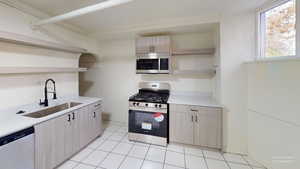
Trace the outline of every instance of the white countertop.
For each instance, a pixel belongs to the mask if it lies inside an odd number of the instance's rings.
[[[0,137],[2,137],[13,133],[33,126],[43,122],[57,117],[65,114],[73,110],[80,108],[98,101],[99,101],[103,100],[99,98],[79,97],[74,97],[72,98],[67,98],[55,100],[49,100],[49,105],[48,107],[40,106],[38,103],[20,106],[12,108],[10,108],[6,110],[0,110]],[[56,113],[40,118],[34,118],[23,116],[23,115],[34,112],[54,106],[59,105],[60,105],[67,102],[76,102],[83,103],[79,105],[63,111]],[[22,114],[16,114],[16,113],[21,110],[26,111],[26,113]]]
[[[186,92],[185,94],[184,92],[178,93],[173,93],[171,92],[168,102],[170,104],[180,104],[187,105],[202,106],[207,107],[222,108],[222,105],[218,104],[216,100],[210,95],[209,94],[195,93]]]

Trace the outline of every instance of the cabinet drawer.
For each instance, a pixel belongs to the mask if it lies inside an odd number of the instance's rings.
[[[222,110],[223,109],[210,107],[195,106],[189,106],[190,110],[190,111],[199,112],[205,113],[208,112],[220,112],[221,114]]]
[[[173,112],[181,112],[182,113],[189,112],[191,108],[191,106],[186,105],[172,104],[170,106],[170,110],[171,114]]]
[[[199,112],[203,111],[206,112],[215,111],[220,112],[223,110],[220,108],[208,107],[198,106],[186,105],[174,104],[170,104],[170,111],[173,112],[173,111],[178,112],[186,112],[190,111]]]

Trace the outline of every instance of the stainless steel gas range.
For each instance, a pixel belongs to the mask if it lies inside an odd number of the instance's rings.
[[[129,98],[129,132],[128,136],[129,140],[138,141],[153,144],[164,146],[168,145],[169,139],[169,108],[168,104],[167,104],[170,92],[170,84],[166,83],[141,82],[139,85],[140,88],[137,94]]]

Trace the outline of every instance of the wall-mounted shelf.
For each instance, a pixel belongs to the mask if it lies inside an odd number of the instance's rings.
[[[173,73],[174,75],[178,75],[193,76],[204,76],[213,77],[215,75],[216,71],[214,68],[204,68],[200,70],[174,70]]]
[[[205,48],[201,49],[173,49],[172,54],[172,56],[177,56],[192,55],[213,55],[215,53],[215,49],[213,48]]]
[[[71,68],[53,67],[0,67],[0,74],[21,74],[46,73],[62,73],[79,72],[83,72],[87,71],[87,68]]]
[[[19,34],[1,31],[0,32],[0,41],[10,43],[21,45],[36,47],[46,49],[54,50],[58,51],[62,51],[72,53],[83,53],[87,52],[87,50],[82,48],[70,46],[58,43],[56,43],[39,39],[34,38],[27,36]]]

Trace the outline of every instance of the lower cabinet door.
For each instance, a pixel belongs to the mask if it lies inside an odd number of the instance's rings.
[[[53,167],[52,151],[53,151],[51,132],[51,124],[50,122],[46,122],[35,126],[35,168],[38,169],[52,169]]]
[[[94,138],[95,132],[95,126],[94,128],[95,124],[94,125],[95,121],[96,113],[93,109],[90,108],[92,107],[89,107],[88,114],[88,122],[87,120],[88,126],[87,130],[88,136],[88,142],[91,142],[95,137]]]
[[[79,126],[80,140],[79,138],[80,144],[80,148],[82,148],[88,144],[89,140],[89,125],[90,127],[89,123],[89,119],[90,115],[89,111],[88,113],[89,109],[88,107],[84,107],[80,109],[79,110],[78,114],[79,116]]]
[[[201,108],[195,113],[194,140],[195,145],[199,145],[213,148],[217,148],[219,149],[223,147],[221,147],[222,139],[222,125],[221,127],[222,121],[221,122],[222,116],[221,111],[220,109],[208,108]]]
[[[65,157],[69,157],[72,156],[74,151],[73,150],[73,132],[72,117],[72,113],[69,113],[69,114],[65,116],[65,121],[66,121],[64,129],[65,131]]]
[[[79,113],[80,113],[77,109],[76,111],[72,113],[72,140],[73,150],[72,148],[73,154],[77,152],[81,149],[80,142],[80,117]]]
[[[102,121],[101,115],[102,109],[100,108],[96,108],[98,109],[95,109],[93,113],[92,128],[92,132],[91,134],[93,139],[100,135],[102,131],[101,121]]]
[[[56,166],[60,164],[66,160],[68,158],[66,157],[65,156],[64,150],[65,144],[65,132],[64,127],[67,122],[65,116],[63,116],[52,120],[52,135],[51,133],[53,146],[52,148],[53,152],[52,155],[54,162],[53,166]]]
[[[102,108],[98,108],[97,111],[96,126],[96,136],[100,136],[102,133],[102,110],[103,112]]]
[[[194,140],[193,131],[194,126],[193,121],[193,114],[189,112],[179,112],[174,111],[170,112],[170,141],[175,142],[187,144],[193,144],[193,138]]]
[[[64,148],[65,144],[64,137],[65,133],[64,129],[65,121],[65,116],[64,116],[51,120],[50,120],[35,126],[35,154],[36,152],[35,159],[35,168],[38,169],[52,169],[61,163],[66,159],[64,155]]]

